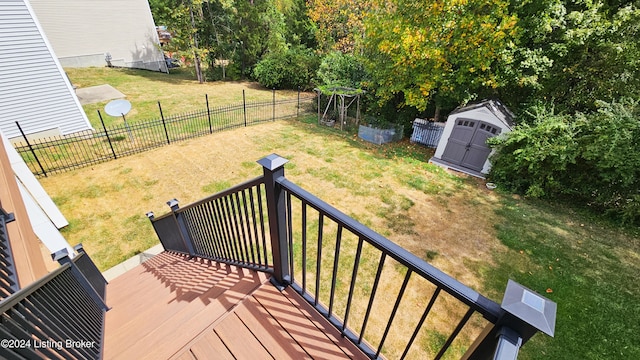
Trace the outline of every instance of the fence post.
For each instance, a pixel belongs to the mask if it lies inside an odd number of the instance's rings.
[[[37,156],[27,137],[18,122],[19,121],[15,121],[16,124],[19,130],[28,146],[30,150],[41,170],[44,176],[47,177],[47,174]]]
[[[281,185],[276,181],[284,176],[284,165],[289,161],[275,154],[272,154],[257,161],[263,168],[267,206],[269,227],[273,257],[274,274],[271,280],[278,288],[283,289],[290,284],[291,278],[291,273],[287,238],[285,193]]]
[[[273,88],[272,93],[272,121],[275,121],[275,92],[276,92],[275,88]]]
[[[190,257],[194,257],[195,253],[192,240],[187,228],[183,213],[178,211],[179,209],[179,204],[178,200],[174,198],[174,199],[167,201],[167,205],[169,206],[177,221],[181,236],[184,242],[186,249],[190,256]]]
[[[557,305],[556,303],[509,279],[501,306],[503,312],[495,325],[489,324],[469,348],[461,359],[468,360],[483,360],[487,359],[502,360],[516,360],[520,347],[538,332],[542,332],[550,336],[554,337]]]
[[[73,275],[78,281],[95,303],[99,306],[105,311],[109,309],[102,297],[91,284],[86,277],[74,262],[72,261],[66,248],[57,251],[51,255],[53,260],[57,262],[62,265],[69,263]]]
[[[112,142],[109,135],[101,114],[100,110],[97,110],[98,114],[106,136],[113,155],[115,160],[117,157],[113,147]]]
[[[170,141],[167,129],[165,120],[161,106],[160,101],[158,101],[158,105],[162,121],[164,129],[167,142],[167,144],[170,144]]]
[[[208,120],[209,126],[210,134],[212,134],[212,122],[211,118],[209,102],[208,98],[208,94],[205,94],[206,103]]]
[[[317,98],[318,118],[318,125],[320,125],[321,121],[321,97],[322,93],[320,89],[317,89]]]
[[[300,87],[298,87],[297,96],[297,100],[296,115],[297,119],[299,117],[300,101]]]
[[[245,127],[247,126],[247,122],[246,105],[245,91],[244,88],[242,92],[243,98],[243,105],[244,123]]]

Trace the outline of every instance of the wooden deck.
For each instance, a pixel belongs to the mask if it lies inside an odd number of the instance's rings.
[[[113,280],[107,287],[107,304],[111,308],[106,315],[104,359],[178,359],[182,360],[207,359],[366,359],[359,349],[347,340],[296,293],[289,289],[281,293],[269,282],[266,274],[201,259],[189,259],[183,256],[164,252]]]

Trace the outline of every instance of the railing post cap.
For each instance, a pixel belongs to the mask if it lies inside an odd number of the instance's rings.
[[[273,171],[285,165],[285,164],[290,161],[286,159],[274,153],[274,154],[269,155],[257,161],[257,163],[264,167],[264,168],[268,170]]]
[[[58,262],[62,259],[69,256],[68,250],[65,248],[63,248],[51,254],[53,260]]]
[[[81,253],[79,252],[84,252],[84,249],[82,243],[80,243],[76,245],[73,248],[76,252]]]
[[[519,284],[509,278],[501,306],[506,312],[521,320],[529,326],[550,336],[554,336],[557,307],[556,303]]]
[[[154,212],[150,211],[151,212],[147,212],[146,215],[150,220],[152,220],[156,217],[155,216]]]
[[[177,210],[179,206],[179,202],[178,200],[174,198],[166,202],[166,203],[173,211]]]

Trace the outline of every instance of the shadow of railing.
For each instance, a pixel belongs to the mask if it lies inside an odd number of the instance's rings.
[[[438,359],[456,357],[467,359],[515,359],[521,346],[539,331],[554,336],[556,304],[517,283],[509,281],[502,304],[492,301],[316,197],[284,177],[285,159],[274,154],[257,161],[264,169],[264,175],[182,208],[175,199],[168,202],[171,212],[156,219],[152,213],[147,214],[166,250],[249,268],[270,273],[272,283],[281,289],[291,287],[371,359],[386,357],[397,358],[413,357]]]

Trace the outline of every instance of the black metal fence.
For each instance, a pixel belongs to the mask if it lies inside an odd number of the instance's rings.
[[[295,98],[276,100],[275,90],[271,101],[246,101],[243,90],[243,103],[211,107],[206,96],[206,108],[181,114],[165,116],[159,103],[160,118],[141,122],[126,122],[121,125],[107,127],[102,122],[102,129],[83,131],[68,135],[31,140],[23,133],[23,140],[13,144],[32,172],[37,176],[45,176],[95,164],[142,152],[174,142],[235,128],[281,119],[292,118],[306,114],[312,114],[316,98],[315,94],[301,93]],[[20,127],[18,122],[15,126]]]
[[[350,340],[371,358],[413,358],[516,359],[520,347],[539,330],[552,335],[555,322],[555,304],[510,280],[502,305],[490,300],[314,196],[285,178],[284,169],[285,160],[274,154],[258,161],[264,168],[264,176],[180,209],[175,200],[168,202],[173,212],[158,219],[148,214],[165,249],[261,269],[272,274],[272,282],[281,287],[291,286]],[[257,261],[252,246],[263,249],[270,248],[271,268],[268,262]],[[266,231],[270,239],[265,241]],[[178,248],[167,247],[171,243]]]

